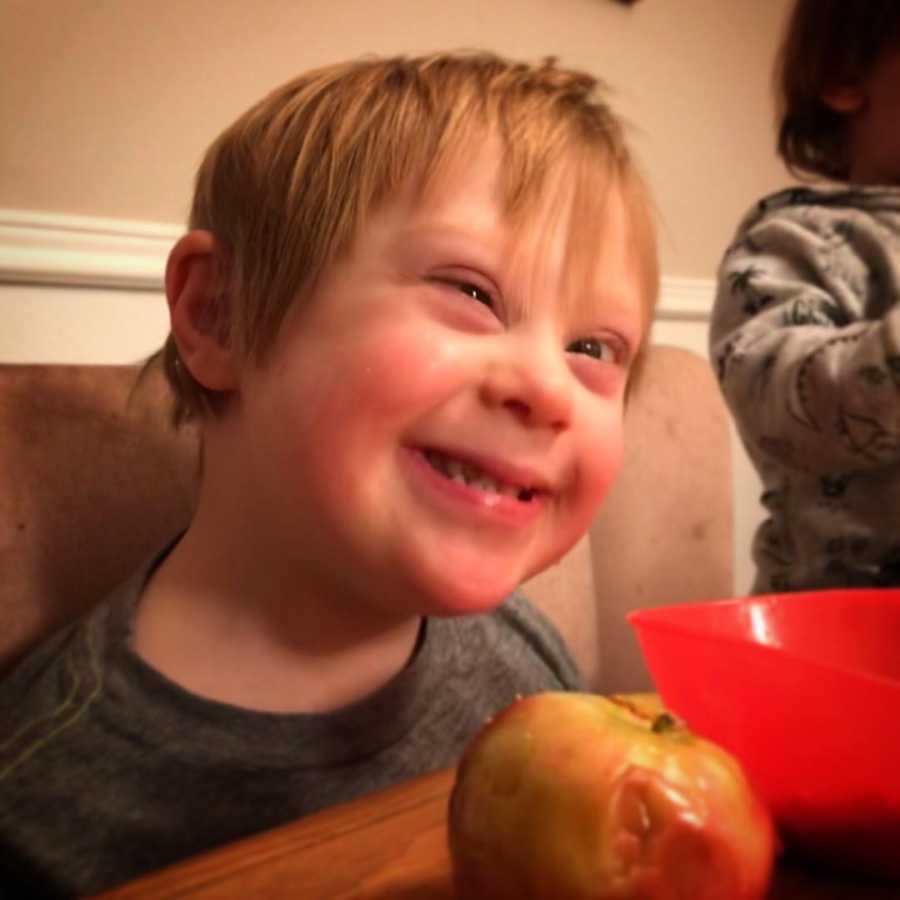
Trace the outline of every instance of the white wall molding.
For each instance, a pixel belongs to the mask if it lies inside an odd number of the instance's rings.
[[[172,245],[183,232],[183,227],[172,224],[77,216],[0,208],[0,283],[14,284],[21,283],[73,287],[161,291],[167,255]],[[663,277],[658,319],[673,321],[708,321],[714,294],[714,282],[710,279],[674,277]]]
[[[0,208],[0,283],[15,283],[162,291],[166,258],[171,247],[183,230],[177,225],[88,217]]]
[[[657,319],[673,321],[690,321],[709,322],[716,288],[714,278],[694,278],[663,276],[661,280],[661,291],[657,314]]]

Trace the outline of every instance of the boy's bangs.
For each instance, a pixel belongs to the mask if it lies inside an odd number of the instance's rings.
[[[646,334],[658,294],[658,266],[655,223],[648,192],[630,159],[625,159],[616,143],[606,135],[589,139],[558,116],[531,116],[520,114],[518,127],[512,127],[501,111],[492,114],[474,104],[460,104],[453,120],[441,134],[432,136],[435,152],[429,160],[420,155],[413,166],[424,194],[451,172],[460,171],[473,156],[473,147],[479,150],[499,138],[499,204],[518,234],[538,226],[549,235],[561,229],[566,232],[564,267],[568,282],[565,293],[572,307],[566,311],[576,318],[589,318],[598,247],[605,240],[604,230],[610,226],[609,202],[613,193],[619,194],[627,215],[628,241],[639,275]]]
[[[596,280],[600,254],[597,250],[609,239],[610,229],[625,227],[627,254],[639,280],[644,338],[649,330],[658,291],[658,266],[655,227],[646,189],[631,169],[620,166],[609,151],[591,146],[570,148],[561,150],[551,169],[526,166],[519,170],[513,165],[504,170],[503,187],[507,213],[518,232],[537,226],[546,232],[548,240],[561,231],[565,236],[562,265],[566,280],[562,294],[568,306],[564,314],[574,321],[590,321],[596,301]],[[517,182],[513,177],[520,172],[522,179]]]
[[[559,191],[560,196],[568,195],[568,202],[559,226],[566,228],[565,269],[569,283],[564,296],[571,298],[569,314],[578,319],[590,320],[595,297],[599,249],[610,238],[610,230],[616,228],[624,229],[627,262],[637,276],[642,318],[642,345],[647,340],[657,299],[659,277],[655,225],[646,190],[633,170],[618,168],[611,159],[604,165],[598,162],[595,154],[584,154],[569,170],[571,185],[567,192]]]

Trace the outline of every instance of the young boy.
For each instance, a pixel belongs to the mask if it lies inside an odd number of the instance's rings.
[[[560,558],[584,533],[620,464],[625,387],[648,330],[657,284],[654,231],[648,201],[615,119],[585,74],[476,54],[353,62],[311,72],[281,87],[244,115],[213,144],[199,170],[189,233],[173,248],[165,277],[172,332],[163,353],[181,418],[202,418],[202,485],[190,529],[85,621],[61,634],[18,667],[0,690],[0,843],[9,871],[62,894],[100,890],[197,852],[454,761],[482,721],[523,693],[581,687],[577,666],[554,622],[512,592],[526,579]]]

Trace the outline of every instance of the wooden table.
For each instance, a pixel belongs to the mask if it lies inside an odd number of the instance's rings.
[[[162,870],[100,895],[94,900],[162,900],[166,898],[192,898],[198,900],[246,900],[259,897],[268,900],[436,900],[454,900],[446,842],[446,808],[454,771],[445,770],[319,813]],[[795,865],[781,863],[768,900],[899,900],[900,886],[881,886],[845,881]]]

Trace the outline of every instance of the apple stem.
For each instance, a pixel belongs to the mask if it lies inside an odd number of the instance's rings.
[[[664,712],[659,714],[655,717],[651,727],[652,732],[657,733],[662,733],[676,728],[678,724],[677,720],[670,713]]]

